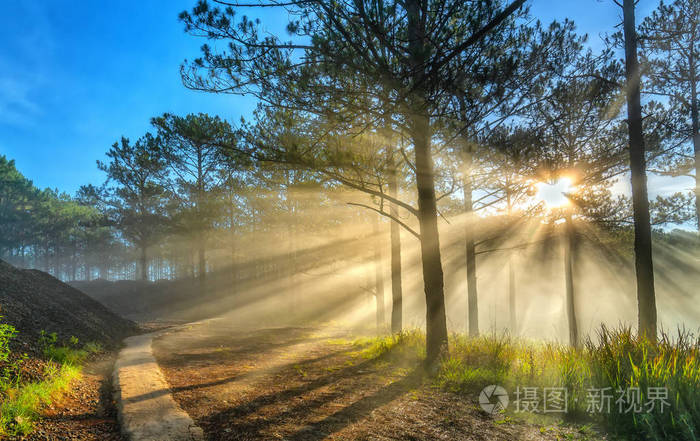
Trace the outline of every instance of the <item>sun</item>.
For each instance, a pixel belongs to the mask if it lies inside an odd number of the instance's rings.
[[[560,208],[570,204],[571,202],[568,195],[573,192],[574,188],[572,179],[568,177],[562,177],[552,182],[540,182],[536,184],[537,192],[535,196],[537,200],[541,201],[549,208]]]

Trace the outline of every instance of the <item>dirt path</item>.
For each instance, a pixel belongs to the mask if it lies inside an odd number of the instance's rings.
[[[279,439],[299,441],[334,440],[524,440],[587,439],[567,427],[544,427],[520,422],[496,421],[479,410],[474,397],[459,396],[435,390],[419,370],[394,366],[360,357],[353,346],[338,340],[343,332],[302,328],[267,329],[248,331],[219,322],[195,326],[170,333],[154,342],[154,353],[170,384],[175,399],[190,415],[210,440],[264,440]]]

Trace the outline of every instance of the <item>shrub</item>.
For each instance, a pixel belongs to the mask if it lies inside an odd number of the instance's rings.
[[[102,348],[99,343],[91,342],[87,343],[83,348],[79,348],[79,341],[77,337],[73,336],[70,337],[67,345],[60,346],[56,346],[57,341],[57,337],[56,333],[47,333],[41,330],[39,344],[42,348],[44,356],[49,360],[56,362],[60,364],[79,365],[91,354],[101,352]]]
[[[17,335],[16,329],[11,325],[4,323],[0,323],[0,362],[8,362],[10,354],[10,343],[13,338]],[[2,319],[1,315],[0,319]]]
[[[20,380],[20,369],[21,365],[26,358],[26,353],[19,357],[11,357],[10,342],[16,337],[17,333],[16,329],[11,325],[0,322],[0,397],[5,394],[8,389],[17,384]]]

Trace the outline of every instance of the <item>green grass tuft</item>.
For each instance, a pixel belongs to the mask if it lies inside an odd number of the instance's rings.
[[[9,436],[26,435],[32,431],[33,423],[38,417],[42,407],[51,403],[51,401],[68,389],[72,381],[79,378],[81,369],[77,366],[66,364],[61,366],[51,362],[46,368],[44,381],[26,384],[16,388],[9,389],[6,393],[5,399],[0,406],[0,437]]]
[[[586,345],[586,351],[592,371],[592,381],[601,387],[609,387],[613,390],[631,388],[640,388],[642,402],[646,401],[648,388],[653,387],[663,387],[668,388],[670,407],[666,412],[646,412],[639,414],[632,412],[610,412],[607,423],[617,433],[632,435],[636,437],[657,440],[698,440],[700,424],[700,339],[685,331],[680,330],[674,340],[664,333],[657,344],[653,344],[646,339],[634,336],[629,328],[614,330],[603,327],[599,333],[600,343],[596,345],[590,342]]]
[[[419,359],[425,357],[425,349],[424,336],[419,330],[408,330],[397,334],[378,337],[365,337],[354,340],[352,344],[359,352],[360,356],[367,359],[381,359],[390,358],[394,360],[400,359],[405,360]]]
[[[10,325],[0,324],[0,379],[0,438],[28,435],[32,430],[34,421],[39,417],[42,407],[46,406],[68,389],[72,381],[80,377],[81,365],[90,354],[101,352],[103,347],[96,343],[89,343],[80,349],[77,337],[71,337],[65,346],[56,346],[57,338],[55,333],[42,332],[38,342],[47,361],[42,381],[21,384],[20,367],[24,358],[20,357],[15,361],[11,361],[8,342],[18,334]]]
[[[475,394],[488,384],[499,384],[511,392],[511,399],[518,387],[564,388],[568,391],[566,419],[595,422],[606,426],[611,433],[632,439],[667,440],[698,440],[700,423],[700,339],[684,331],[679,331],[675,339],[663,334],[657,344],[635,336],[629,328],[610,329],[602,326],[597,339],[588,341],[580,349],[553,343],[536,342],[504,336],[490,335],[472,338],[457,334],[450,336],[450,353],[442,361],[434,381],[436,386],[453,392]],[[401,360],[418,359],[425,357],[424,334],[418,331],[405,331],[398,335],[355,340],[355,345],[363,357],[371,359]],[[620,391],[639,387],[641,404],[648,403],[647,390],[651,387],[668,388],[670,406],[663,412],[634,412],[620,411],[616,401]],[[609,412],[590,412],[590,390],[608,388],[608,393],[612,395]]]

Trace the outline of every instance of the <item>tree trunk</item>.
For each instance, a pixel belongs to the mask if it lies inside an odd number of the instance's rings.
[[[105,280],[107,280],[109,276],[108,273],[108,264],[109,266],[108,260],[104,251],[105,250],[101,250],[100,253],[98,268],[97,267],[98,273],[98,278]]]
[[[396,222],[392,221],[390,225],[391,259],[391,275],[392,297],[391,324],[391,329],[392,333],[398,333],[402,331],[402,275],[400,227]],[[398,191],[397,174],[395,169],[391,169],[389,177],[388,192],[391,197],[397,197]],[[398,207],[394,204],[390,204],[390,213],[392,217],[398,218],[399,214]]]
[[[292,316],[295,316],[298,312],[296,308],[294,278],[294,250],[293,239],[294,235],[291,217],[291,210],[288,206],[288,212],[290,216],[286,223],[287,231],[286,254],[286,262],[282,264],[284,275],[284,282],[286,289],[285,297],[287,300],[287,306]]]
[[[410,129],[415,152],[416,179],[418,198],[418,216],[420,231],[420,241],[423,276],[426,301],[426,363],[430,368],[434,367],[442,353],[447,350],[447,336],[444,293],[444,285],[437,220],[437,212],[432,158],[431,153],[431,138],[429,116],[425,107],[425,93],[421,85],[410,95]],[[413,69],[413,84],[422,85],[427,60],[425,22],[420,16],[421,8],[418,0],[406,0],[407,29],[411,62]]]
[[[375,215],[373,225],[374,260],[375,272],[375,292],[376,314],[376,327],[378,333],[383,333],[385,329],[384,291],[384,281],[381,257],[381,248],[383,243],[378,216]]]
[[[431,364],[437,361],[441,353],[446,350],[447,338],[443,275],[438,230],[436,201],[428,132],[428,123],[420,123],[416,125],[414,132],[414,141],[416,156],[416,173],[418,192],[418,212],[421,238],[420,242],[425,295],[426,299],[426,346],[427,354],[426,361]]]
[[[147,247],[145,246],[141,246],[140,251],[141,251],[140,258],[140,278],[143,282],[148,280],[148,272],[147,251]]]
[[[699,235],[700,233],[700,112],[698,99],[697,84],[696,78],[697,74],[694,67],[694,60],[691,60],[691,94],[692,92],[691,101],[692,138],[693,140],[695,167],[695,174],[696,218]]]
[[[196,186],[197,190],[196,199],[196,210],[198,218],[198,222],[202,220],[202,205],[204,197],[204,178],[205,178],[203,170],[203,148],[200,144],[196,146],[197,162],[197,173]],[[199,281],[203,283],[206,277],[206,262],[205,257],[206,251],[206,233],[203,226],[199,224],[199,241],[197,251],[198,256],[197,269],[197,274]]]
[[[61,272],[62,264],[60,254],[58,247],[55,247],[54,263],[55,269],[55,277],[60,280],[62,280],[61,276]]]
[[[572,347],[578,347],[579,343],[578,328],[575,303],[574,268],[573,262],[575,246],[575,233],[572,222],[572,217],[569,213],[566,217],[564,244],[565,286],[566,284],[566,306],[569,335],[569,342]]]
[[[230,281],[231,293],[235,295],[238,278],[238,267],[236,257],[235,224],[236,226],[233,192],[229,189],[228,193],[229,221],[230,247],[231,256],[230,263],[230,269],[229,273],[230,277]],[[233,179],[229,173],[229,180]]]
[[[509,255],[508,264],[508,293],[509,315],[509,327],[512,335],[517,335],[516,301],[515,276],[515,270],[513,262],[513,257]]]
[[[644,335],[652,341],[656,341],[657,321],[654,280],[650,216],[647,190],[645,149],[643,135],[641,99],[640,95],[641,77],[637,56],[637,39],[635,21],[635,0],[623,0],[626,69],[628,121],[632,194],[635,238],[634,243],[638,306],[638,330],[640,335]]]
[[[474,227],[474,218],[472,198],[472,186],[471,173],[472,159],[471,152],[465,153],[465,168],[467,171],[463,183],[464,206],[465,218],[465,227],[464,234],[465,238],[466,256],[467,286],[468,319],[469,337],[476,337],[479,335],[478,312],[478,302],[477,285],[475,244],[473,231]]]
[[[231,258],[230,263],[231,267],[229,272],[230,276],[231,293],[235,295],[236,291],[237,283],[239,279],[239,269],[237,264],[236,253],[236,249],[235,245],[231,245]]]
[[[198,277],[201,283],[205,281],[206,275],[206,256],[205,243],[204,238],[200,238],[200,241],[198,245]]]
[[[72,251],[71,264],[71,280],[75,281],[77,277],[77,269],[78,265],[77,258],[77,251],[75,247],[74,247]]]

